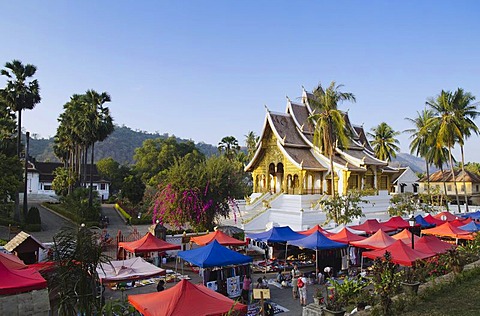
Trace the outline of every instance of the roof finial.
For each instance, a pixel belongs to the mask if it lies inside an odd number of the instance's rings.
[[[286,138],[286,133],[282,139],[283,142],[285,142]]]
[[[286,98],[288,102],[291,102],[290,98],[286,95]]]
[[[266,104],[264,104],[264,106],[266,110],[266,111],[270,111],[269,110]]]

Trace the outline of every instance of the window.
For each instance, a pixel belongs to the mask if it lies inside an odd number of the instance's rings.
[[[95,192],[98,188],[98,186],[97,185],[93,185],[93,190],[95,190]]]
[[[44,184],[44,190],[52,190],[52,185],[50,184]]]
[[[105,183],[101,183],[100,186],[100,190],[106,190],[106,184]]]
[[[480,190],[478,189],[480,189],[479,185],[476,185],[476,192],[479,192]]]
[[[383,174],[380,178],[380,185],[379,183],[380,190],[386,190],[388,185],[388,176],[383,176]]]
[[[449,184],[447,186],[447,191],[452,191],[452,186],[453,185]]]
[[[461,191],[464,192],[465,190],[465,185],[461,185]]]

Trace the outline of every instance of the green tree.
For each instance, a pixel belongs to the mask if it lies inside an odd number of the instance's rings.
[[[330,165],[332,196],[335,196],[335,192],[333,158],[337,147],[348,147],[348,139],[349,132],[344,115],[338,108],[339,103],[345,101],[351,101],[355,102],[355,96],[351,93],[341,92],[342,85],[337,85],[333,81],[326,90],[320,84],[314,89],[313,94],[314,98],[309,101],[314,113],[309,118],[315,127],[313,142],[315,146],[319,148],[321,153],[329,157]]]
[[[125,177],[123,182],[121,186],[121,197],[130,200],[128,201],[134,205],[138,204],[142,201],[146,187],[139,177],[135,175],[130,175]]]
[[[478,176],[480,176],[480,163],[476,162],[469,162],[465,164],[465,170],[475,174]]]
[[[456,112],[456,108],[462,99],[461,93],[458,90],[454,93],[442,90],[440,94],[435,98],[429,98],[426,103],[431,107],[436,116],[429,121],[428,126],[436,137],[436,142],[437,146],[445,147],[448,149],[449,163],[455,190],[456,201],[459,213],[460,211],[460,205],[453,160],[452,150],[456,143],[460,141],[463,142],[465,128],[463,120],[461,120]]]
[[[55,191],[55,194],[59,196],[63,196],[64,197],[68,195],[69,189],[76,181],[75,177],[71,174],[67,168],[63,167],[57,167],[53,172],[54,178],[52,182],[52,187]]]
[[[259,140],[259,136],[258,136],[252,131],[251,131],[246,135],[245,136],[245,142],[247,149],[247,159],[250,160],[252,159],[255,153],[256,147]]]
[[[94,154],[94,146],[96,142],[105,140],[114,130],[113,119],[110,114],[108,107],[104,106],[104,104],[111,101],[111,97],[107,92],[99,93],[94,90],[89,90],[85,92],[84,101],[88,107],[88,111],[86,117],[90,120],[90,124],[89,128],[90,132],[87,137],[87,143],[89,143],[91,150],[90,175],[89,198],[89,207],[93,206],[93,176]]]
[[[393,130],[387,123],[383,122],[377,126],[371,129],[372,133],[369,132],[368,135],[374,139],[370,140],[373,147],[376,157],[382,160],[386,161],[390,161],[391,159],[396,157],[396,153],[401,149],[397,146],[400,142],[395,137],[401,133]]]
[[[115,194],[121,188],[123,181],[125,177],[129,176],[131,171],[129,166],[121,165],[111,157],[108,157],[101,159],[96,163],[97,169],[100,175],[104,178],[110,181],[110,193]]]
[[[22,177],[22,168],[20,160],[17,155],[16,150],[15,134],[16,130],[15,118],[0,96],[0,174],[2,175],[0,178],[0,206],[8,213],[10,212],[12,206],[10,202],[14,199],[20,185]]]
[[[22,148],[21,143],[21,126],[22,111],[26,109],[33,109],[41,100],[38,81],[36,79],[29,81],[35,74],[37,69],[34,65],[28,64],[24,65],[20,60],[12,60],[12,62],[7,62],[4,69],[1,70],[1,74],[7,77],[6,87],[4,89],[0,89],[0,96],[7,107],[12,111],[17,112],[17,156],[20,157]],[[18,189],[15,198],[15,210],[14,217],[18,222],[20,219],[19,196]]]
[[[434,145],[433,137],[431,137],[432,133],[431,129],[427,129],[427,124],[434,116],[434,112],[428,109],[424,109],[421,113],[417,111],[417,117],[413,118],[405,118],[413,124],[414,128],[404,131],[411,134],[410,153],[425,159],[426,168],[427,186],[427,193],[430,198],[430,177],[429,166],[433,162],[426,158],[431,149]]]
[[[171,168],[167,171],[158,191],[151,209],[153,216],[153,220],[158,219],[163,223],[167,223],[180,228],[187,224],[198,230],[212,229],[219,218],[228,216],[233,209],[235,215],[238,210],[235,199],[244,197],[247,186],[242,164],[235,160],[230,160],[224,156],[212,156],[206,160],[195,161],[186,157],[177,160]]]
[[[199,152],[192,141],[182,142],[177,142],[176,137],[170,137],[166,139],[157,138],[144,141],[142,146],[136,149],[134,157],[135,161],[134,170],[141,178],[144,183],[148,185],[155,186],[161,181],[163,174],[171,167],[175,160],[185,156],[190,153],[193,153],[197,158],[194,159],[203,159],[204,155]]]
[[[240,149],[240,147],[236,138],[232,136],[227,136],[222,138],[218,145],[218,148],[219,152],[226,156],[228,159],[233,160],[236,156]]]
[[[46,276],[50,293],[56,298],[53,302],[52,310],[57,311],[59,315],[96,315],[101,309],[101,301],[97,298],[98,292],[98,276],[96,269],[100,263],[108,263],[109,259],[102,252],[102,245],[98,243],[99,236],[87,228],[80,226],[77,228],[62,228],[60,232],[54,236],[53,253],[54,268],[49,271]]]
[[[455,95],[454,110],[454,114],[457,118],[460,124],[460,131],[462,136],[458,139],[458,143],[460,147],[461,157],[461,169],[464,174],[465,172],[464,146],[465,142],[473,133],[477,135],[479,134],[479,130],[477,126],[474,121],[478,116],[480,114],[477,110],[476,104],[471,103],[476,99],[471,93],[467,92],[460,88],[458,88],[454,95]],[[464,193],[464,197],[466,209],[466,212],[468,212],[468,201],[467,192],[465,188]],[[466,188],[465,177],[462,177],[463,181],[463,187]]]
[[[319,203],[322,209],[326,214],[326,221],[327,223],[331,221],[335,222],[337,225],[350,223],[354,218],[359,218],[364,216],[363,211],[361,204],[370,203],[362,198],[362,194],[358,191],[354,190],[349,190],[346,195],[342,195],[332,196],[327,199],[319,201]]]

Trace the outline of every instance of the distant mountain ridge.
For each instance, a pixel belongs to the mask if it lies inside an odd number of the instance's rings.
[[[148,139],[153,139],[160,138],[164,139],[174,135],[154,133],[149,133],[144,131],[134,130],[125,126],[115,126],[115,130],[106,140],[95,144],[95,160],[97,161],[103,158],[111,157],[121,164],[134,164],[133,156],[136,148],[141,147],[144,141]],[[29,155],[33,157],[38,161],[49,161],[56,162],[58,160],[53,151],[54,138],[40,139],[30,138]],[[218,151],[216,146],[201,142],[195,144],[198,149],[207,156],[215,155]],[[176,137],[177,141],[181,142],[189,140],[181,139]]]
[[[425,161],[424,159],[407,153],[397,153],[397,155],[395,159],[394,157],[390,163],[391,166],[396,167],[404,167],[408,166],[413,171],[417,173],[422,173],[426,172],[426,168]],[[432,167],[431,167],[430,171],[435,171],[438,170]]]
[[[141,147],[144,141],[148,139],[153,139],[160,138],[164,139],[174,135],[154,133],[149,133],[144,131],[134,130],[126,126],[115,126],[114,132],[104,141],[95,144],[95,158],[97,161],[103,158],[111,157],[121,164],[134,164],[133,159],[135,148]],[[53,152],[53,137],[46,139],[41,139],[31,138],[30,143],[29,154],[38,161],[46,161],[59,162]],[[392,159],[391,165],[395,167],[402,167],[409,166],[415,172],[425,173],[425,163],[423,159],[406,153],[398,153],[396,158]],[[215,155],[218,151],[217,146],[201,142],[195,144],[199,150],[207,156]],[[188,140],[177,138],[178,141],[186,141]]]

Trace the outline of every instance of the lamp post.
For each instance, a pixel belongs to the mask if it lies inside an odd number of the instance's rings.
[[[413,214],[411,214],[408,221],[411,229],[410,229],[412,237],[411,244],[413,250],[414,248],[414,228],[416,224],[416,221]]]

